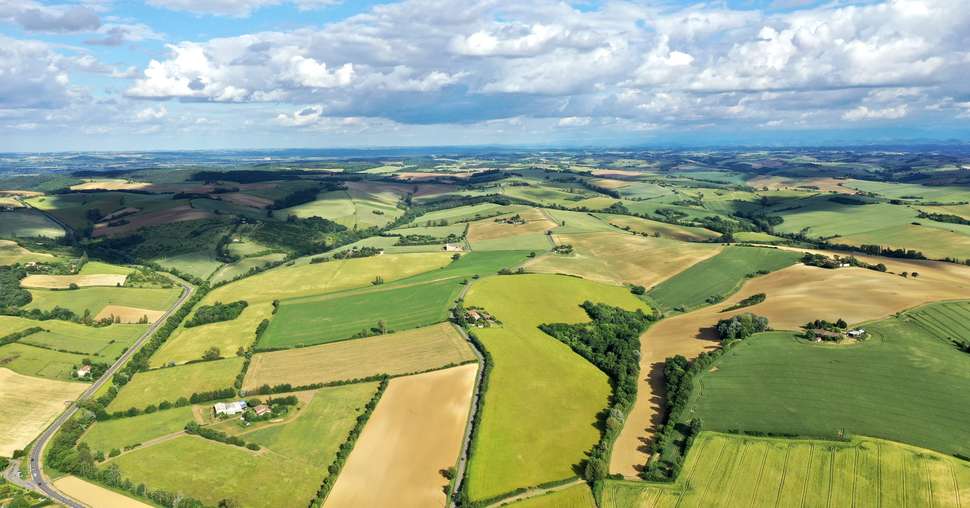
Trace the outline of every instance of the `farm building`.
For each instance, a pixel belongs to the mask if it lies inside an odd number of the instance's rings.
[[[816,338],[816,340],[836,341],[841,339],[843,337],[842,333],[821,329],[811,329],[807,331]]]
[[[246,409],[247,405],[245,401],[233,401],[235,402],[219,403],[214,404],[214,411],[217,416],[223,415],[227,416],[231,416],[242,413]]]
[[[255,414],[258,417],[262,416],[271,412],[271,408],[264,404],[260,404],[253,408]]]
[[[462,252],[464,248],[460,245],[462,244],[454,243],[447,243],[443,248],[444,251],[449,252]]]
[[[859,338],[865,335],[866,332],[865,329],[854,329],[847,332],[847,336],[854,338]]]
[[[89,365],[83,365],[83,366],[78,369],[77,368],[76,374],[78,378],[82,378],[86,377],[90,374],[91,370],[91,366]]]

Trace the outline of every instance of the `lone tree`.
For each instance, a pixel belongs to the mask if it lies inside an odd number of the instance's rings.
[[[202,357],[203,360],[216,360],[221,357],[219,348],[215,347],[211,347],[207,350],[206,350]]]

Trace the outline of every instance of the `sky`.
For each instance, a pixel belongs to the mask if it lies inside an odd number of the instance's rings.
[[[970,140],[970,0],[837,0],[601,1],[411,0],[398,1],[324,0],[0,0],[0,151],[161,150],[486,145],[548,146],[797,145]]]

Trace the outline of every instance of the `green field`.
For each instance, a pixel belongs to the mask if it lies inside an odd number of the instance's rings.
[[[387,232],[391,234],[402,235],[421,235],[430,236],[439,239],[444,239],[451,235],[458,237],[464,236],[467,224],[459,223],[446,226],[422,226],[398,228]]]
[[[682,226],[630,216],[597,213],[596,216],[622,229],[644,234],[683,241],[703,241],[718,238],[720,234],[707,229],[698,227]]]
[[[81,441],[88,444],[92,452],[101,451],[107,456],[112,449],[117,449],[121,450],[128,446],[145,443],[151,440],[174,433],[182,431],[188,422],[194,421],[193,410],[192,406],[185,406],[132,417],[119,418],[95,423],[84,434]]]
[[[859,180],[848,180],[842,184],[846,187],[867,192],[872,192],[888,198],[900,198],[918,201],[953,202],[965,202],[970,201],[970,190],[965,187],[949,186],[928,186],[895,182],[883,182]]]
[[[210,284],[216,284],[224,281],[231,280],[246,274],[253,268],[260,268],[268,264],[282,261],[286,258],[286,254],[282,253],[271,253],[261,256],[247,257],[233,263],[223,265],[214,272],[210,279]]]
[[[234,355],[240,347],[246,350],[255,340],[255,332],[261,320],[271,318],[272,306],[269,302],[248,305],[236,319],[187,328],[181,326],[152,356],[149,362],[152,369],[174,364],[179,364],[194,360],[198,360],[212,347],[219,349],[221,356],[226,357]]]
[[[602,508],[703,507],[714,506],[773,507],[879,507],[930,506],[961,507],[970,486],[970,463],[913,447],[877,439],[857,439],[850,442],[778,439],[746,437],[704,432],[695,442],[688,455],[679,479],[671,486],[625,481],[608,481],[604,489]]]
[[[558,234],[566,234],[607,231],[618,231],[618,229],[601,218],[589,213],[563,210],[548,209],[544,211],[559,225],[552,229],[553,233]]]
[[[948,453],[959,453],[970,456],[970,401],[970,356],[957,350],[945,337],[967,337],[967,324],[970,320],[970,303],[933,304],[894,318],[864,325],[873,337],[857,346],[814,344],[794,339],[791,333],[775,332],[755,336],[736,346],[718,362],[716,371],[704,374],[699,380],[697,395],[691,403],[695,415],[703,419],[706,429],[722,431],[732,429],[796,434],[817,437],[834,437],[842,433],[871,436],[907,443]]]
[[[770,214],[783,216],[783,223],[774,228],[778,231],[789,233],[797,233],[805,230],[809,237],[825,237],[856,234],[892,226],[907,224],[917,219],[916,211],[908,207],[882,203],[862,205],[850,205],[833,202],[828,194],[805,199],[787,200],[768,209]]]
[[[165,268],[175,269],[202,279],[207,279],[223,264],[216,259],[214,253],[210,252],[199,251],[172,256],[156,258],[151,260]]]
[[[755,273],[761,270],[774,271],[795,263],[800,256],[798,253],[769,248],[739,247],[726,247],[723,251],[711,258],[700,262],[659,284],[649,291],[648,295],[663,308],[667,310],[683,307],[688,309],[704,305],[707,298],[716,295],[725,297],[737,290],[744,281],[747,275]]]
[[[135,269],[123,266],[116,265],[95,261],[87,261],[82,267],[78,274],[83,275],[110,274],[127,275],[135,271]]]
[[[301,410],[299,416],[290,423],[268,427],[244,434],[244,439],[249,442],[255,442],[291,459],[304,462],[322,471],[333,462],[339,447],[347,438],[356,420],[377,389],[377,383],[361,383],[336,387],[323,388],[315,392],[309,404]]]
[[[835,243],[845,243],[855,245],[874,244],[896,248],[902,248],[918,250],[931,259],[942,259],[948,257],[954,257],[960,259],[970,259],[970,226],[935,222],[927,219],[920,219],[918,225],[908,223],[832,239]]]
[[[421,226],[436,225],[442,220],[450,224],[454,224],[508,213],[517,212],[528,208],[521,205],[515,205],[505,206],[494,203],[479,203],[481,204],[463,206],[430,212],[420,216],[410,223],[411,226]]]
[[[352,189],[345,191],[335,191],[320,193],[317,200],[280,211],[281,216],[294,215],[302,218],[314,216],[328,219],[348,227],[361,229],[374,226],[379,227],[389,223],[404,212],[395,206],[396,200],[379,194],[373,194],[357,190]]]
[[[120,391],[118,395],[107,408],[111,412],[119,410],[126,410],[132,407],[141,408],[164,401],[174,402],[181,397],[189,397],[196,392],[203,392],[232,387],[235,378],[242,368],[243,360],[240,356],[226,359],[147,371],[136,374]]]
[[[624,288],[599,284],[576,278],[552,275],[491,276],[474,284],[465,298],[466,304],[483,307],[503,322],[503,326],[475,330],[495,362],[485,396],[481,423],[473,443],[467,487],[471,499],[484,499],[524,487],[575,476],[574,466],[584,460],[585,454],[599,439],[599,432],[595,426],[596,415],[606,407],[611,390],[606,375],[564,345],[536,328],[540,323],[585,321],[589,318],[579,306],[585,299],[631,309],[647,307]]]
[[[181,292],[179,288],[160,289],[162,288],[91,287],[74,290],[64,291],[36,289],[30,290],[34,300],[24,308],[49,310],[56,306],[67,308],[79,316],[83,315],[85,310],[89,310],[93,318],[107,305],[117,305],[152,310],[167,310],[176,302]]]
[[[473,251],[533,251],[540,252],[548,250],[552,248],[553,244],[548,235],[541,233],[529,233],[502,238],[489,239],[485,240],[469,241]]]
[[[565,489],[515,502],[507,505],[516,508],[595,508],[596,505],[591,492],[589,486],[585,484],[580,484],[565,488]]]
[[[140,448],[110,461],[120,468],[122,475],[136,484],[143,483],[151,488],[181,493],[198,499],[208,506],[216,506],[222,499],[235,499],[235,506],[270,507],[307,505],[319,487],[326,470],[271,452],[256,452],[194,436],[183,436],[146,448]]]
[[[33,252],[19,245],[15,242],[10,240],[0,240],[0,266],[16,264],[17,263],[40,262],[48,262],[55,261],[55,257],[49,254]]]
[[[19,209],[9,212],[0,212],[0,238],[25,237],[38,237],[59,238],[64,236],[64,231],[55,223],[42,214],[32,210],[24,209]]]
[[[356,293],[345,296],[311,297],[286,301],[281,304],[268,329],[259,342],[259,348],[271,348],[319,344],[349,338],[362,330],[377,326],[379,320],[383,320],[388,328],[399,331],[429,325],[446,320],[451,307],[462,286],[455,279],[388,289],[376,288],[370,291]]]
[[[0,347],[0,365],[20,374],[58,380],[71,380],[71,372],[81,365],[81,361],[88,356],[76,354],[60,352],[19,343],[14,343]]]

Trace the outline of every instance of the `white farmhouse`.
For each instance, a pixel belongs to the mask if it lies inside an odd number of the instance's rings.
[[[218,403],[214,404],[214,411],[217,416],[221,415],[232,416],[244,412],[247,407],[246,401],[241,400],[227,403]]]

